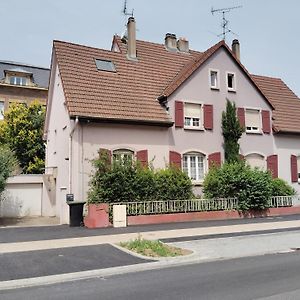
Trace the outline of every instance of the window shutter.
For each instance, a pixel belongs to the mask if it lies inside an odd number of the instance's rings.
[[[245,109],[243,108],[237,108],[237,116],[239,120],[241,126],[244,127],[245,127]]]
[[[212,130],[213,128],[213,105],[210,105],[206,104],[203,106],[204,112],[204,128],[207,129]]]
[[[106,159],[104,160],[107,160],[107,165],[111,165],[111,160],[112,154],[110,150],[104,148],[100,148],[98,152],[99,153],[99,157],[102,158],[102,157]]]
[[[291,182],[298,182],[298,174],[297,157],[295,155],[291,155]]]
[[[183,102],[179,101],[175,101],[175,126],[178,127],[183,128],[184,124],[184,113]]]
[[[169,151],[169,161],[170,165],[173,165],[181,169],[181,154],[177,152],[173,151]]]
[[[148,150],[139,150],[141,151],[137,151],[136,156],[137,160],[140,162],[143,167],[146,167],[148,164]]]
[[[221,164],[221,154],[220,152],[216,152],[211,154],[208,156],[208,162],[209,170],[212,166],[216,166],[219,167]]]
[[[271,170],[272,176],[273,178],[277,178],[278,176],[278,156],[276,155],[272,155],[267,157],[267,168],[270,172]]]
[[[264,133],[269,134],[270,134],[271,130],[270,119],[270,112],[265,110],[262,110],[262,128]]]

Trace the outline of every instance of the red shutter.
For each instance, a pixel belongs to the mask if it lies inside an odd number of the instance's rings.
[[[111,151],[107,149],[104,148],[100,148],[98,152],[99,153],[99,157],[101,158],[105,158],[107,160],[107,164],[110,165],[111,163]]]
[[[245,109],[243,108],[237,108],[237,116],[239,120],[241,126],[244,127],[245,127]]]
[[[218,168],[221,164],[221,154],[220,152],[216,152],[211,154],[208,156],[208,163],[209,169],[213,166],[218,166]]]
[[[265,110],[262,110],[262,129],[264,133],[269,134],[270,134],[271,130],[270,119],[270,112]]]
[[[297,157],[295,155],[291,155],[291,182],[298,182],[298,174]]]
[[[146,167],[148,164],[148,150],[139,150],[141,151],[137,151],[136,156],[137,160],[140,162],[143,167]]]
[[[212,130],[213,128],[213,105],[210,105],[206,104],[203,106],[204,112],[204,128],[207,129]]]
[[[170,165],[172,165],[176,166],[181,169],[181,154],[177,152],[173,151],[169,151],[169,161]]]
[[[273,178],[277,178],[278,176],[278,156],[276,155],[272,155],[267,157],[267,168],[270,172],[271,170],[272,176]]]
[[[184,125],[184,115],[183,102],[179,101],[175,101],[175,126],[178,127],[182,128]]]

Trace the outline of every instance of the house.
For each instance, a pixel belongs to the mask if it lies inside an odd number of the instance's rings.
[[[47,68],[39,67],[21,63],[6,61],[0,61],[0,120],[3,119],[3,114],[8,108],[10,104],[15,102],[20,103],[25,103],[30,104],[32,101],[37,100],[46,106],[46,102],[48,90],[48,86],[50,70]]]
[[[238,41],[234,39],[231,50],[223,40],[204,52],[191,51],[187,39],[177,39],[174,34],[166,34],[164,44],[158,44],[136,40],[135,21],[132,17],[128,19],[128,38],[113,36],[111,51],[54,40],[45,126],[45,138],[47,142],[46,171],[53,184],[44,197],[44,205],[54,214],[60,217],[61,223],[68,223],[68,207],[65,200],[66,194],[73,193],[76,201],[86,200],[90,176],[92,169],[91,160],[96,157],[100,148],[111,152],[113,159],[129,156],[135,157],[143,163],[151,162],[155,168],[163,168],[170,163],[176,164],[188,174],[193,182],[196,193],[201,193],[201,185],[205,174],[212,163],[220,164],[224,161],[223,140],[221,126],[221,114],[226,108],[226,99],[236,102],[238,119],[247,128],[240,141],[241,154],[251,165],[271,170],[273,177],[279,176],[293,185],[296,190],[300,191],[298,183],[298,172],[300,150],[299,99],[280,79],[254,75],[250,74],[240,60],[240,46]]]

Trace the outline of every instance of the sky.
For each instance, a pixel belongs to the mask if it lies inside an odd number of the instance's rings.
[[[230,46],[233,39],[239,39],[241,47],[241,61],[250,73],[281,78],[300,97],[300,78],[299,74],[300,66],[300,0],[157,0],[127,0],[128,10],[134,9],[134,15],[137,25],[137,39],[160,43],[164,43],[164,37],[167,32],[174,33],[179,37],[184,37],[189,40],[191,49],[204,51],[220,40],[222,15],[218,13],[212,15],[211,8],[217,9],[238,6],[243,6],[232,10],[225,15],[229,21],[229,28],[237,35],[227,34],[226,41]],[[122,13],[124,0],[6,0],[0,0],[0,19],[2,24],[0,50],[0,60],[8,60],[49,67],[51,59],[52,40],[61,40],[106,49],[110,49],[113,34],[122,34],[125,29],[126,18]]]

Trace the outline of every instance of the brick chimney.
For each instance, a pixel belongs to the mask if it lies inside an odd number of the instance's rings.
[[[165,46],[167,50],[172,51],[177,51],[177,45],[176,36],[175,34],[167,33],[165,37]]]
[[[180,52],[190,53],[189,52],[189,41],[184,38],[180,37],[177,42],[177,47]]]
[[[127,58],[133,60],[137,60],[136,41],[136,26],[134,17],[130,17],[128,18],[127,29],[127,33],[128,37],[127,44]]]
[[[232,42],[232,51],[235,57],[239,60],[240,60],[240,44],[238,40],[236,39],[235,38]]]

